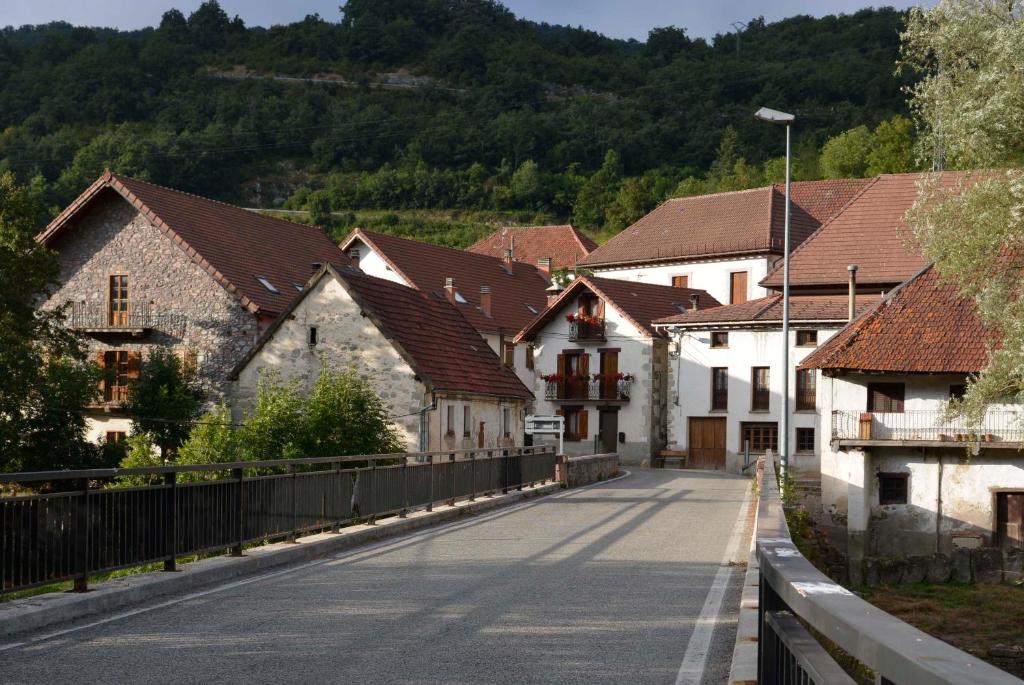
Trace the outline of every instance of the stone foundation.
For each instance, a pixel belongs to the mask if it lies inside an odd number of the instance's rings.
[[[619,454],[602,454],[567,458],[564,463],[565,469],[563,481],[570,488],[577,487],[609,479],[619,473]]]
[[[913,555],[902,558],[888,557],[865,557],[862,567],[863,582],[870,587],[924,582],[937,583],[951,582],[988,584],[1015,583],[1024,578],[1024,550],[982,547],[974,549],[959,548],[948,554]]]

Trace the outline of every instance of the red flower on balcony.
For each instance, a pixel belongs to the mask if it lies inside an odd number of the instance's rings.
[[[564,380],[564,376],[556,373],[557,374],[550,374],[542,376],[543,380],[547,382],[560,382]]]

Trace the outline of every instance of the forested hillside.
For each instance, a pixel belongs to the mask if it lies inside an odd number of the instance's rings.
[[[820,19],[796,17],[772,24],[754,18],[741,33],[693,40],[680,28],[655,28],[646,42],[612,40],[591,31],[524,21],[491,0],[348,0],[339,14],[266,29],[246,26],[210,1],[188,17],[172,9],[156,28],[130,32],[55,24],[2,29],[0,42],[0,169],[11,168],[23,182],[33,179],[54,208],[74,197],[106,167],[181,189],[250,206],[310,209],[314,218],[342,229],[375,209],[376,225],[461,244],[472,238],[474,217],[507,212],[523,218],[570,219],[598,234],[614,232],[669,195],[772,180],[780,173],[781,131],[753,119],[752,112],[761,104],[796,112],[797,174],[806,178],[824,174],[818,153],[829,137],[861,125],[898,127],[902,147],[911,133],[904,120],[887,121],[906,110],[900,89],[908,77],[894,74],[903,15],[889,8]],[[470,210],[467,230],[446,231],[443,219],[409,224],[403,215],[379,210]]]

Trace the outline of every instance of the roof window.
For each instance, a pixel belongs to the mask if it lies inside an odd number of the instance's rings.
[[[533,314],[535,314],[535,315],[539,313],[538,309],[532,305],[528,303],[524,304],[528,310]]]
[[[279,292],[275,286],[266,278],[261,276],[256,276],[256,279],[270,292],[275,294],[279,294]]]
[[[303,289],[303,285],[293,282],[293,284],[297,291],[301,292]]]
[[[456,291],[454,295],[455,301],[460,304],[467,304],[468,302],[460,293]]]

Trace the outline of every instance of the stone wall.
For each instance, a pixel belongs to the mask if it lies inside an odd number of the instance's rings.
[[[129,306],[146,305],[161,318],[152,333],[140,339],[121,334],[87,338],[90,355],[95,358],[101,351],[115,349],[141,352],[143,357],[155,346],[164,346],[196,358],[201,379],[213,400],[222,397],[228,388],[228,373],[254,343],[258,332],[258,319],[201,267],[193,262],[184,251],[121,197],[109,191],[75,219],[75,223],[53,248],[58,254],[61,286],[42,306],[50,309],[69,302],[88,303],[104,311],[108,304],[110,275],[128,275]]]
[[[619,454],[601,454],[585,456],[567,457],[565,461],[565,476],[564,481],[569,488],[577,487],[609,479],[619,473]]]
[[[1024,549],[981,547],[975,549],[959,548],[948,554],[913,555],[905,557],[866,557],[863,563],[863,577],[866,585],[871,586],[926,582],[937,583],[953,582],[964,583],[996,584],[1001,582],[1016,583],[1024,579]]]

